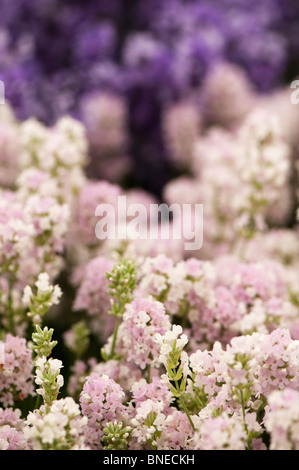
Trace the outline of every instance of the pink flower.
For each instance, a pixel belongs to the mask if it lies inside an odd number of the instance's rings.
[[[162,303],[151,298],[137,298],[127,305],[119,331],[120,342],[119,347],[121,351],[129,361],[137,365],[143,369],[148,365],[152,365],[159,368],[159,347],[154,340],[156,333],[163,334],[171,328],[171,324],[168,316]]]
[[[106,424],[115,420],[123,421],[126,409],[123,403],[125,396],[125,394],[121,387],[112,379],[105,375],[93,374],[87,378],[80,396],[80,403],[83,415],[87,417],[88,421],[84,430],[87,445],[94,449],[100,449],[102,446],[101,441]]]
[[[117,208],[117,199],[120,194],[121,196],[121,189],[118,185],[112,184],[106,181],[95,181],[89,180],[80,191],[76,213],[76,238],[78,238],[78,242],[86,247],[86,245],[91,246],[98,246],[100,241],[96,238],[95,231],[96,224],[98,220],[95,214],[97,206],[101,204],[112,204],[113,207]]]
[[[23,400],[29,395],[34,395],[33,376],[33,363],[31,350],[27,347],[25,338],[14,337],[8,333],[4,345],[4,363],[3,370],[0,374],[0,402],[5,406],[13,406],[15,402],[17,403]]]
[[[82,267],[78,268],[76,281],[80,283],[79,284],[73,308],[76,311],[83,310],[87,312],[87,314],[93,317],[92,328],[94,332],[99,335],[102,341],[106,340],[112,332],[114,327],[115,318],[108,314],[111,298],[108,293],[108,281],[106,277],[106,272],[110,272],[114,266],[114,262],[102,256],[100,256],[91,260],[84,268]]]

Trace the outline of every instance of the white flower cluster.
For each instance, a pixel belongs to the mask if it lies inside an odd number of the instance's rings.
[[[25,287],[22,300],[25,305],[29,307],[30,311],[27,316],[32,317],[33,323],[40,324],[42,315],[46,313],[52,305],[58,304],[62,294],[61,288],[57,285],[51,285],[49,281],[50,281],[48,273],[39,273],[38,280],[34,283],[37,289],[37,293],[33,293],[32,288],[28,285]]]
[[[299,450],[299,440],[298,436],[299,426],[299,396],[298,391],[289,388],[282,390],[276,390],[272,392],[268,399],[268,403],[264,419],[264,423],[267,431],[271,434],[271,439],[270,450]]]
[[[136,438],[138,443],[147,443],[149,440],[153,446],[156,446],[157,444],[156,440],[158,435],[162,434],[167,426],[167,419],[163,411],[164,407],[164,403],[161,401],[155,401],[148,399],[141,403],[137,410],[136,416],[131,420],[131,424],[133,427],[132,437]]]
[[[190,310],[198,307],[198,302],[202,301],[207,305],[212,307],[215,302],[213,289],[211,287],[210,282],[214,279],[215,275],[214,269],[211,263],[207,261],[203,262],[193,259],[189,259],[186,261],[181,261],[175,264],[171,259],[162,254],[155,257],[147,257],[140,269],[141,282],[140,283],[140,290],[152,295],[159,300],[163,302],[169,314],[181,316],[187,316]]]
[[[269,115],[269,113],[261,109],[258,109],[251,113],[239,132],[239,139],[243,152],[236,161],[236,170],[239,174],[242,185],[239,185],[239,192],[241,192],[240,205],[240,210],[243,215],[247,217],[264,216],[265,212],[264,208],[269,206],[279,200],[281,190],[284,186],[288,178],[290,166],[289,159],[290,149],[283,139],[279,119],[274,115]]]
[[[49,284],[49,275],[46,273],[41,273],[38,277],[38,279],[35,284],[38,290],[38,293],[50,293],[50,297],[49,302],[52,305],[57,304],[62,294],[61,288],[57,285],[53,286]],[[34,295],[30,286],[26,286],[24,290],[24,294],[23,299],[24,303],[29,304],[33,296]]]
[[[60,370],[63,366],[61,361],[57,359],[50,358],[48,359],[44,356],[36,359],[35,363],[36,367],[36,374],[35,383],[41,387],[36,390],[39,395],[43,397],[45,404],[50,405],[56,400],[60,389],[64,383],[64,377],[60,374]]]
[[[276,205],[281,199],[282,190],[288,185],[290,177],[290,162],[291,150],[289,145],[284,141],[279,118],[272,112],[255,108],[234,132],[215,126],[208,129],[205,134],[199,136],[194,144],[193,157],[191,167],[193,177],[187,178],[183,176],[170,182],[164,189],[164,196],[168,204],[175,203],[200,203],[204,205],[205,220],[204,229],[204,249],[205,257],[209,258],[216,255],[215,248],[221,253],[225,247],[231,247],[236,241],[238,236],[249,238],[256,232],[262,231],[267,225],[269,210],[274,210]]]
[[[173,325],[171,330],[167,331],[164,335],[156,334],[155,340],[160,346],[160,354],[159,358],[160,362],[166,366],[169,358],[169,354],[173,349],[173,345],[178,350],[182,351],[188,342],[188,338],[186,334],[183,334],[183,328],[179,325]]]
[[[34,412],[30,412],[25,422],[25,426],[23,432],[33,450],[86,450],[84,443],[84,437],[83,430],[88,418],[81,416],[79,406],[71,397],[66,398],[54,401],[50,408],[45,413],[38,410]]]
[[[167,331],[164,335],[157,334],[155,337],[155,341],[160,345],[160,353],[159,360],[164,366],[167,372],[161,376],[161,382],[169,387],[170,390],[178,397],[182,395],[186,388],[187,379],[190,374],[189,363],[189,358],[187,352],[183,350],[188,342],[188,338],[186,334],[183,334],[183,328],[179,325],[173,325],[171,330]],[[181,382],[179,387],[178,384],[179,380]]]
[[[54,127],[48,128],[33,118],[29,119],[21,124],[21,141],[23,146],[22,159],[21,159],[24,169],[34,163],[41,169],[47,171],[56,169],[57,165],[72,167],[84,162],[87,151],[87,143],[84,126],[78,121],[67,116],[59,119]]]
[[[24,172],[19,176],[18,183],[22,196],[34,189],[40,194],[45,193],[49,196],[56,197],[71,204],[74,196],[84,183],[85,177],[82,171],[82,167],[86,164],[88,147],[85,128],[80,122],[70,117],[62,117],[57,122],[54,127],[48,128],[36,120],[32,118],[25,121],[20,125],[20,138],[22,147],[20,159],[20,165]],[[46,176],[50,175],[51,179]]]

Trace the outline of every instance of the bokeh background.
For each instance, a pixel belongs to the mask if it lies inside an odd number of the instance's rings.
[[[6,86],[6,98],[21,121],[33,116],[50,126],[62,115],[69,114],[83,121],[88,127],[92,159],[87,171],[94,177],[140,186],[160,197],[167,181],[186,170],[182,165],[174,164],[173,148],[169,143],[169,129],[176,135],[176,122],[191,121],[179,111],[167,127],[167,110],[176,103],[191,101],[206,124],[215,123],[227,124],[229,120],[225,118],[226,107],[234,110],[238,118],[246,108],[249,91],[266,95],[289,85],[299,72],[299,4],[296,0],[147,0],[0,0],[0,78]],[[234,64],[238,69],[221,69],[210,78],[216,66],[224,63]]]

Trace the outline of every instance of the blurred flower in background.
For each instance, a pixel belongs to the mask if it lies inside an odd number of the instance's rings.
[[[83,3],[76,0],[13,0],[2,0],[0,7],[0,78],[6,85],[6,98],[11,104],[18,118],[23,120],[33,116],[47,124],[54,124],[62,114],[70,114],[93,126],[89,133],[94,163],[92,173],[99,178],[121,179],[124,167],[132,170],[134,181],[160,196],[164,185],[177,169],[173,167],[170,153],[163,134],[163,115],[165,110],[174,102],[192,98],[193,103],[201,103],[202,99],[210,99],[208,120],[216,117],[217,122],[223,124],[223,119],[233,120],[246,112],[250,106],[250,87],[259,92],[268,92],[279,87],[295,76],[298,70],[299,4],[294,0],[271,0],[247,2],[243,0],[149,0],[145,2],[117,0],[87,0]],[[221,110],[216,108],[223,88],[229,87],[237,96],[226,98],[235,102],[232,109],[220,100]],[[219,63],[230,62],[241,68],[239,72],[219,69],[212,78],[210,71]],[[107,105],[111,111],[108,123],[105,115]],[[102,161],[108,150],[109,156],[106,167]],[[105,142],[100,137],[107,131]],[[95,140],[95,136],[99,136],[99,146]],[[110,174],[106,168],[112,163]],[[240,101],[239,93],[245,97]]]

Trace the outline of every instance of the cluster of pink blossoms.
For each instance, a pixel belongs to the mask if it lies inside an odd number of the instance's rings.
[[[121,387],[112,379],[105,375],[92,374],[91,376],[87,378],[80,396],[80,403],[83,415],[89,418],[84,430],[86,440],[91,447],[96,449],[101,448],[101,440],[105,425],[116,420],[123,420],[125,416],[125,408],[122,402],[124,401],[125,395]]]
[[[106,94],[87,97],[83,107],[84,125],[71,117],[62,117],[51,128],[35,120],[17,121],[6,105],[0,112],[0,340],[0,450],[231,450],[299,449],[299,243],[296,210],[298,205],[295,169],[298,165],[298,137],[295,124],[299,119],[295,111],[288,106],[286,90],[269,98],[257,95],[238,68],[222,63],[205,78],[205,95],[200,104],[188,99],[169,107],[161,117],[166,146],[178,176],[163,187],[163,200],[169,204],[204,204],[203,248],[187,251],[183,239],[165,238],[165,224],[158,222],[157,239],[97,238],[98,206],[111,207],[116,234],[120,225],[132,231],[134,216],[123,213],[119,197],[125,198],[127,207],[139,203],[147,214],[142,223],[149,224],[157,213],[157,198],[143,189],[119,185],[127,157],[126,108],[122,100]],[[189,221],[173,214],[169,230]]]
[[[12,335],[8,334],[4,343],[4,363],[2,367],[0,378],[0,401],[3,406],[11,406],[15,403],[21,402],[29,395],[35,395],[32,372],[33,370],[33,363],[30,350],[26,344],[26,340],[24,338],[14,337]]]
[[[269,397],[264,420],[265,427],[268,432],[271,433],[271,450],[298,450],[299,446],[298,433],[298,424],[299,420],[298,413],[299,394],[297,390],[286,388],[283,390],[276,390],[271,393]]]
[[[82,269],[77,269],[74,277],[74,281],[78,286],[75,302],[73,307],[75,311],[84,310],[92,319],[92,329],[94,333],[99,335],[103,339],[107,339],[113,330],[114,320],[108,313],[110,302],[110,298],[108,292],[108,282],[105,276],[106,272],[110,272],[115,262],[102,256],[99,256],[94,258]]]
[[[171,328],[170,320],[162,303],[151,299],[140,298],[136,298],[132,303],[128,304],[123,316],[123,321],[120,327],[119,332],[120,341],[118,346],[126,358],[127,361],[135,364],[143,370],[147,365],[159,368],[159,348],[155,341],[155,334],[163,334]]]
[[[0,409],[0,450],[28,450],[29,446],[28,447],[27,441],[22,431],[23,431],[24,424],[20,417],[21,413],[19,409],[14,410],[11,408],[7,408],[5,409]]]

